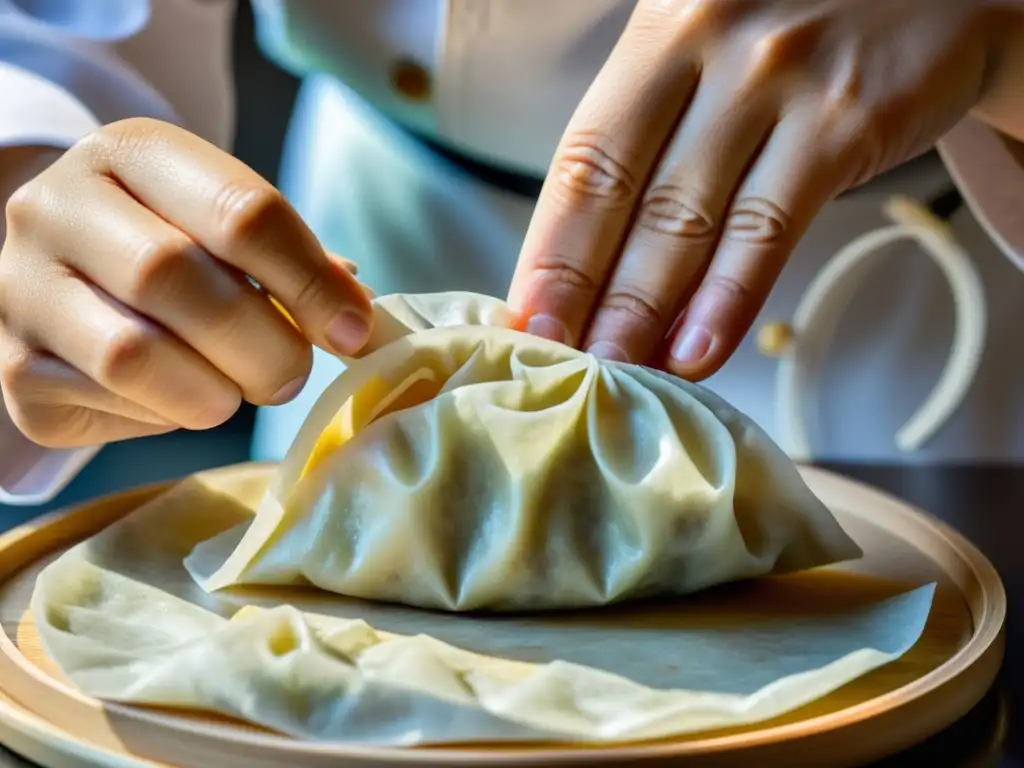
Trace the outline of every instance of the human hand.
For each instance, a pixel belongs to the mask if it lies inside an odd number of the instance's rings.
[[[368,337],[371,319],[369,300],[352,274],[352,265],[327,254],[280,193],[241,162],[179,128],[150,120],[134,119],[107,126],[80,142],[8,200],[6,237],[0,257],[0,386],[13,421],[30,439],[50,447],[81,446],[167,432],[176,428],[207,429],[226,421],[245,399],[256,404],[281,404],[299,393],[312,366],[311,342],[334,353],[354,354]],[[272,304],[271,295],[294,319],[294,325]]]
[[[727,360],[750,327],[794,247],[822,206],[836,195],[928,149],[970,109],[984,92],[995,24],[986,3],[979,0],[772,0],[640,0],[621,39],[576,111],[558,147],[522,250],[508,299],[527,331],[580,346],[603,357],[652,365],[695,380],[711,375]]]

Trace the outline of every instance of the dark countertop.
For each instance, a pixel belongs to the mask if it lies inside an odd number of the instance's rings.
[[[1015,652],[1024,632],[1017,609],[1024,599],[1024,556],[1020,553],[1024,534],[1024,467],[992,466],[926,466],[920,467],[864,466],[824,464],[826,468],[885,490],[945,520],[967,536],[989,557],[1001,574],[1008,593],[1009,611],[1006,660],[999,684],[979,706],[955,726],[922,746],[881,763],[886,768],[906,765],[911,761],[930,766],[996,766],[1003,768],[1024,766],[1024,717],[1012,706],[1024,700],[1023,656]],[[244,412],[234,421],[211,433],[180,433],[107,447],[59,499],[44,509],[59,508],[130,485],[159,481],[207,468],[244,461],[248,458],[250,418]],[[0,507],[0,531],[27,520],[43,510]],[[0,748],[0,768],[31,768],[29,764]]]
[[[1024,766],[1024,690],[1019,644],[1024,638],[1024,627],[1019,618],[1018,608],[1024,601],[1024,561],[1020,549],[1024,534],[1024,466],[983,465],[979,466],[862,466],[824,463],[823,467],[886,491],[944,520],[970,539],[990,560],[998,570],[1007,592],[1008,611],[1005,659],[1000,679],[986,698],[970,713],[958,723],[919,747],[878,764],[878,768],[894,768],[915,764],[931,766],[1013,768]]]

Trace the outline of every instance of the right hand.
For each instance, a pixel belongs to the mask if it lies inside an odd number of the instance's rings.
[[[372,320],[368,296],[353,276],[354,265],[327,253],[282,195],[243,163],[179,128],[147,119],[132,119],[108,126],[85,138],[12,196],[7,205],[7,234],[0,257],[0,384],[10,415],[23,434],[41,445],[63,448],[99,444],[183,428],[197,430],[215,427],[231,417],[244,399],[257,405],[285,403],[299,393],[312,367],[312,343],[336,354],[354,354],[366,341]],[[293,317],[295,326],[271,303],[270,295]]]

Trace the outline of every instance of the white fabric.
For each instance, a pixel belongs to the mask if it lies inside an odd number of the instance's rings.
[[[0,504],[21,505],[27,506],[46,503],[59,493],[89,462],[98,451],[98,447],[67,450],[48,450],[31,442],[21,434],[7,416],[5,409],[0,420]]]
[[[585,3],[544,0],[449,0],[448,28],[437,93],[440,133],[457,145],[480,156],[499,159],[512,166],[543,174],[572,112],[613,47],[634,6],[636,0],[589,0]]]
[[[965,118],[939,143],[938,148],[945,164],[964,196],[974,215],[981,223],[992,239],[1019,268],[1024,272],[1024,207],[1020,203],[1020,190],[1024,185],[1024,165],[1011,154],[1009,144],[995,130],[973,118]]]
[[[148,116],[163,120],[179,122],[221,146],[228,146],[233,129],[233,102],[230,77],[230,31],[234,4],[233,0],[93,0],[86,4],[39,0],[0,0],[0,61],[34,72],[69,91],[96,116],[101,124],[132,116]],[[43,110],[16,116],[21,120],[46,125],[51,115]],[[7,106],[7,91],[0,91],[0,125],[13,117]],[[130,24],[120,21],[126,13]]]
[[[63,87],[20,67],[0,61],[0,91],[2,103],[0,114],[0,147],[35,145],[67,148],[99,125],[98,120],[75,96]],[[3,411],[0,415],[0,503],[27,505],[45,503],[64,487],[91,459],[99,449],[49,451],[27,440],[14,426]],[[4,228],[0,222],[0,235]]]
[[[0,147],[31,145],[50,146],[66,149],[100,125],[99,121],[74,95],[61,86],[20,67],[0,62],[0,91],[3,95],[3,118],[0,122]],[[47,115],[46,121],[39,120],[41,115]]]
[[[409,101],[394,91],[391,80],[393,66],[402,61],[411,61],[432,71],[439,56],[445,17],[445,0],[317,0],[251,0],[257,15],[257,33],[263,48],[283,66],[299,76],[325,73],[347,84],[378,109],[409,126],[427,133],[435,132],[435,104],[430,101]]]
[[[366,105],[479,156],[537,172],[543,171],[567,118],[621,31],[634,0],[344,0],[253,0],[263,46],[288,69],[310,77],[295,119],[282,182],[329,246],[359,261],[370,283],[380,290],[413,292],[464,289],[503,296],[531,208],[527,201],[502,195],[454,172],[388,127]],[[47,79],[56,86],[50,106],[0,71],[0,135],[7,144],[37,141],[50,130],[54,144],[68,144],[82,107],[101,124],[136,114],[176,121],[221,146],[228,146],[233,129],[233,100],[230,75],[230,28],[235,0],[0,0],[0,62]],[[894,250],[892,265],[880,271],[877,305],[851,313],[835,344],[839,351],[821,379],[823,423],[813,442],[824,457],[875,460],[907,460],[892,444],[892,434],[928,392],[948,351],[951,308],[936,270],[910,246]],[[1010,434],[1021,415],[1022,356],[1012,338],[1024,292],[1024,284],[970,217],[957,218],[958,235],[977,262],[991,306],[992,334],[972,396],[947,427],[913,459],[1006,459],[1024,456],[1024,436]],[[805,240],[763,314],[785,320],[824,259],[858,234],[880,225],[883,196],[869,194],[829,206]],[[710,385],[773,433],[773,361],[758,356],[751,340]],[[281,457],[309,404],[333,376],[332,362],[320,356],[310,392],[291,406],[261,414],[255,449],[257,456]],[[391,69],[400,58],[420,62],[433,73],[433,99],[408,102],[391,87]],[[17,494],[35,502],[58,489],[62,480],[44,480],[51,470],[28,473],[3,465],[0,494],[21,478]],[[917,168],[890,187],[920,197],[938,190],[948,177],[935,165]],[[0,458],[24,455],[24,440],[0,444]],[[77,470],[84,453],[51,460]]]

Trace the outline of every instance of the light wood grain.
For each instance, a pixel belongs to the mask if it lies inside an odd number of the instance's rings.
[[[755,611],[798,612],[873,602],[929,581],[937,582],[936,598],[923,637],[906,656],[797,711],[757,726],[658,742],[598,748],[540,745],[451,747],[416,750],[301,743],[220,718],[99,703],[72,690],[43,651],[27,610],[36,574],[61,551],[126,514],[160,491],[157,487],[106,498],[0,537],[0,693],[0,728],[18,729],[18,718],[33,717],[44,724],[39,747],[68,742],[131,760],[138,758],[180,766],[258,768],[269,766],[487,765],[636,764],[736,765],[750,761],[791,766],[858,764],[910,746],[953,722],[971,708],[991,685],[1002,659],[1005,594],[993,567],[972,545],[946,526],[889,497],[821,470],[805,469],[805,478],[865,551],[865,558],[852,566],[760,581],[698,598],[709,621],[741,621]],[[245,465],[216,471],[221,477],[248,483],[271,472],[268,466]],[[140,765],[106,757],[80,765]],[[77,763],[42,761],[45,766],[64,766]]]

